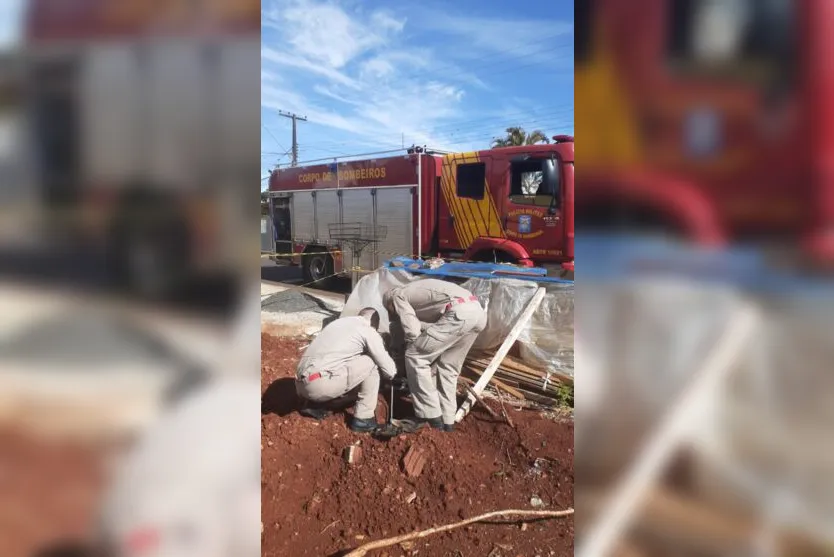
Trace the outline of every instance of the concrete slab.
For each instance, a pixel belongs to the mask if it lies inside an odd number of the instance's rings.
[[[34,429],[41,433],[69,436],[95,437],[130,434],[149,424],[162,408],[163,396],[171,386],[184,379],[194,368],[215,375],[222,370],[213,364],[228,350],[229,336],[226,324],[199,316],[174,313],[99,297],[0,282],[0,394],[0,423]]]

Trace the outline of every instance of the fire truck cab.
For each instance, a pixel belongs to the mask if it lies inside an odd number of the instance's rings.
[[[834,167],[829,163],[834,143],[829,115],[834,113],[834,65],[830,61],[834,38],[830,31],[834,10],[833,2],[709,0],[576,0],[576,12],[576,125],[587,133],[579,154],[584,162],[581,193],[577,201],[578,224],[584,232],[599,229],[651,229],[698,244],[718,246],[740,242],[796,250],[802,244],[816,256],[834,260]]]
[[[377,238],[368,238],[368,248],[362,251],[358,266],[369,271],[395,255],[438,256],[449,259],[513,263],[527,266],[542,265],[563,276],[573,275],[573,137],[556,136],[551,144],[511,147],[464,153],[440,153],[417,146],[400,155],[278,169],[270,176],[269,195],[275,234],[275,257],[302,265],[306,282],[320,281],[343,272],[352,260],[351,243],[335,237],[332,230],[347,223],[365,223],[375,231],[385,231]]]

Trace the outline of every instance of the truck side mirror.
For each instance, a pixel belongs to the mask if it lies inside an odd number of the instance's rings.
[[[539,193],[547,195],[556,196],[559,194],[560,187],[559,180],[559,169],[556,159],[547,159],[542,162],[542,182],[539,191]]]

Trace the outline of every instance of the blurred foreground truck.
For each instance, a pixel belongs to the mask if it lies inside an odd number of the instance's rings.
[[[240,266],[245,244],[256,242],[256,224],[247,225],[243,216],[254,217],[255,196],[247,204],[244,193],[258,177],[260,3],[256,0],[58,0],[27,0],[25,22],[25,127],[43,219],[56,241],[70,239],[102,251],[108,270],[120,285],[141,296],[161,296],[189,277],[227,277]]]
[[[399,155],[276,169],[269,178],[269,197],[277,257],[302,265],[306,281],[321,281],[348,270],[354,259],[351,250],[367,242],[356,263],[364,270],[372,270],[397,254],[415,257],[430,256],[464,260],[513,263],[525,266],[540,265],[549,268],[549,274],[573,277],[573,218],[574,138],[557,135],[550,144],[500,148],[466,153],[438,153],[416,146]]]
[[[704,245],[744,243],[772,248],[795,263],[831,263],[834,259],[834,36],[834,2],[809,0],[576,0],[576,48],[575,52],[576,126],[584,134],[577,156],[584,164],[576,200],[577,226],[581,234],[592,230],[658,232]]]

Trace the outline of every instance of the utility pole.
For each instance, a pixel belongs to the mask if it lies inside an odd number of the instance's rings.
[[[292,119],[292,146],[291,151],[292,155],[291,166],[293,167],[297,166],[298,160],[297,126],[297,120],[307,121],[307,116],[300,116],[296,114],[278,110],[280,116],[286,117]]]

